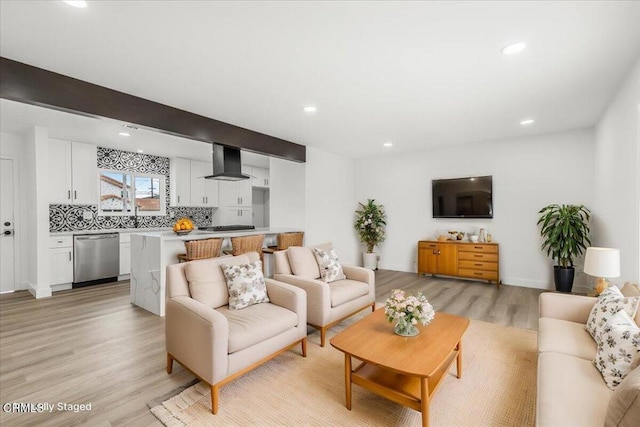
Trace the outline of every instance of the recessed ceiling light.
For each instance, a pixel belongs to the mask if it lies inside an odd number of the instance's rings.
[[[318,109],[314,106],[306,106],[303,108],[304,112],[309,113],[315,113],[317,110]]]
[[[526,47],[526,44],[523,42],[517,42],[519,43],[514,43],[506,46],[501,49],[501,53],[504,55],[509,55],[519,53],[523,51]]]
[[[386,142],[382,145],[385,147],[392,147],[393,145],[394,144],[390,141]]]
[[[71,6],[78,8],[86,8],[87,6],[87,4],[85,0],[63,0],[65,3]]]
[[[520,122],[521,125],[529,125],[534,123],[534,120],[532,119],[525,119]]]
[[[137,130],[138,128],[134,126],[129,124],[125,124],[124,126],[123,124],[123,128],[134,130]]]
[[[118,133],[120,134],[118,135],[122,136],[126,136],[126,137],[130,136],[130,133],[122,131]]]
[[[138,149],[137,151],[138,153],[142,153],[145,151],[141,149]]]

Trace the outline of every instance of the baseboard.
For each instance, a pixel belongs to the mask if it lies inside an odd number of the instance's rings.
[[[501,283],[503,284],[530,288],[547,290],[551,290],[555,289],[553,284],[543,281],[527,279],[510,277],[501,277]]]
[[[40,288],[36,287],[32,284],[29,282],[27,282],[27,289],[36,299],[50,297],[52,296],[52,291],[50,287],[44,288]]]

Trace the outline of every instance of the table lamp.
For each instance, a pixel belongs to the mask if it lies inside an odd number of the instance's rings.
[[[590,247],[586,251],[584,267],[584,271],[587,275],[598,277],[595,286],[596,295],[602,293],[609,285],[606,278],[620,277],[620,250],[612,248]]]

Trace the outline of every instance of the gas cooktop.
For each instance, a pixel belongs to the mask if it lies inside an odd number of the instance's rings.
[[[221,225],[219,226],[198,227],[199,230],[210,231],[233,231],[250,230],[255,229],[255,226],[251,225]]]

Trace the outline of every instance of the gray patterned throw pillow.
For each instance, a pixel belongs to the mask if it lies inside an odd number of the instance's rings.
[[[608,320],[619,311],[624,310],[632,319],[635,315],[640,303],[640,297],[624,297],[617,287],[611,286],[601,293],[593,307],[590,314],[585,328],[591,335],[596,342],[599,335],[603,330]]]
[[[346,279],[342,268],[339,262],[339,259],[336,253],[333,249],[325,250],[327,251],[318,248],[314,248],[314,253],[319,265],[322,280],[328,283],[336,281]]]
[[[234,265],[220,264],[224,274],[229,292],[229,308],[237,310],[245,308],[251,305],[270,301],[267,295],[266,288],[261,261],[257,261],[247,264]]]
[[[611,389],[615,389],[622,381],[640,362],[640,329],[626,312],[622,310],[612,316],[606,324],[603,331],[596,340],[598,348],[596,357],[593,362],[596,367],[601,373],[607,385]]]

